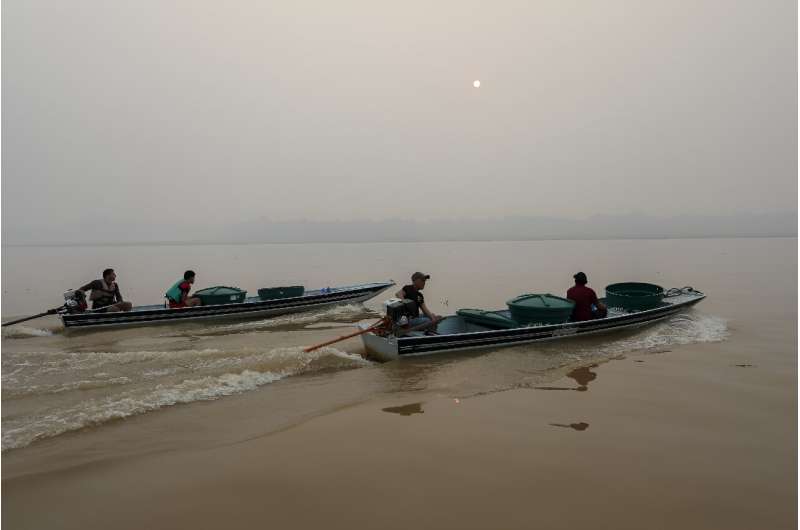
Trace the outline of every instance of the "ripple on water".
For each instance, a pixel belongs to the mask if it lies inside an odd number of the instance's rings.
[[[299,347],[261,348],[249,341],[235,349],[209,348],[196,349],[120,351],[72,351],[4,352],[2,360],[4,409],[2,441],[3,450],[25,446],[36,440],[173,405],[213,399],[252,390],[295,375],[333,369],[347,369],[372,364],[360,356],[328,347],[307,354]],[[449,395],[472,396],[515,388],[537,388],[568,374],[578,385],[571,390],[586,390],[596,375],[591,369],[593,364],[634,351],[655,352],[664,351],[677,345],[724,340],[729,335],[725,321],[712,316],[692,314],[677,316],[661,324],[623,335],[528,345],[490,352],[408,359],[382,366],[379,373],[396,391],[439,390]],[[415,404],[390,408],[385,411],[404,415],[422,413],[422,405]],[[318,322],[332,317],[330,311],[296,317],[304,322]],[[82,348],[114,343],[100,337],[87,339]],[[339,314],[351,316],[364,310],[345,307]],[[245,323],[256,327],[265,323]]]
[[[3,389],[4,397],[25,397],[44,401],[42,406],[27,414],[20,416],[11,413],[3,419],[2,450],[23,447],[37,440],[174,405],[209,400],[249,391],[291,376],[331,368],[350,368],[372,364],[360,356],[327,347],[309,353],[296,346],[259,351],[227,352],[223,357],[211,358],[197,351],[183,352],[176,358],[168,357],[177,352],[124,352],[121,363],[111,367],[107,360],[117,354],[106,352],[90,352],[81,359],[78,353],[70,373],[82,376],[89,370],[101,377],[63,380],[49,384],[28,385],[18,383]],[[132,362],[155,359],[189,362],[185,365],[157,366],[145,361],[121,377],[115,370]],[[47,394],[61,394],[56,398],[47,398]],[[103,372],[96,372],[98,366],[106,366]]]

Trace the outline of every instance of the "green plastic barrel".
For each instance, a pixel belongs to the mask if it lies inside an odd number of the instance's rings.
[[[569,321],[575,305],[573,301],[553,295],[549,294],[523,294],[507,302],[513,319],[523,325],[536,323],[549,324],[565,323]]]
[[[240,289],[235,287],[218,286],[197,290],[193,295],[201,299],[203,305],[217,305],[237,303],[243,302],[246,296],[246,291]]]
[[[486,311],[478,309],[461,309],[457,311],[457,315],[461,316],[465,321],[487,327],[493,329],[507,329],[520,327],[520,324],[505,314],[508,311]]]
[[[654,284],[634,282],[626,282],[608,285],[606,288],[606,305],[610,307],[617,307],[629,310],[641,310],[650,309],[658,306],[662,301],[664,294],[664,289],[660,286]]]
[[[303,296],[305,290],[304,286],[287,286],[283,287],[262,288],[258,290],[258,295],[261,300],[272,300],[286,298],[298,297]]]

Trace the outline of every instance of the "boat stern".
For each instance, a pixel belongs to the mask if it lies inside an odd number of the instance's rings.
[[[381,337],[372,332],[368,332],[361,335],[362,342],[368,357],[383,362],[387,362],[399,358],[397,338],[393,337]],[[365,329],[369,324],[362,324],[358,327]]]

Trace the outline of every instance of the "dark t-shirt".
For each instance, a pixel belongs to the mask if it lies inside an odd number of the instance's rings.
[[[591,306],[598,303],[598,299],[594,290],[584,285],[575,285],[567,291],[567,298],[574,301],[575,305],[572,316],[572,321],[580,321],[589,320],[593,318]]]
[[[420,309],[424,302],[424,296],[421,291],[417,290],[414,285],[405,285],[402,289],[405,294],[405,298],[416,302],[416,306],[413,317],[415,318],[419,316]]]

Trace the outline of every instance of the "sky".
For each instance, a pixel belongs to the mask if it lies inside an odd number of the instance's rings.
[[[797,4],[792,1],[578,1],[560,0],[508,2],[470,1],[407,2],[274,0],[269,2],[4,0],[2,14],[2,230],[4,242],[105,239],[137,232],[162,241],[186,232],[255,221],[339,221],[540,216],[583,220],[598,215],[641,213],[667,217],[797,212]]]

